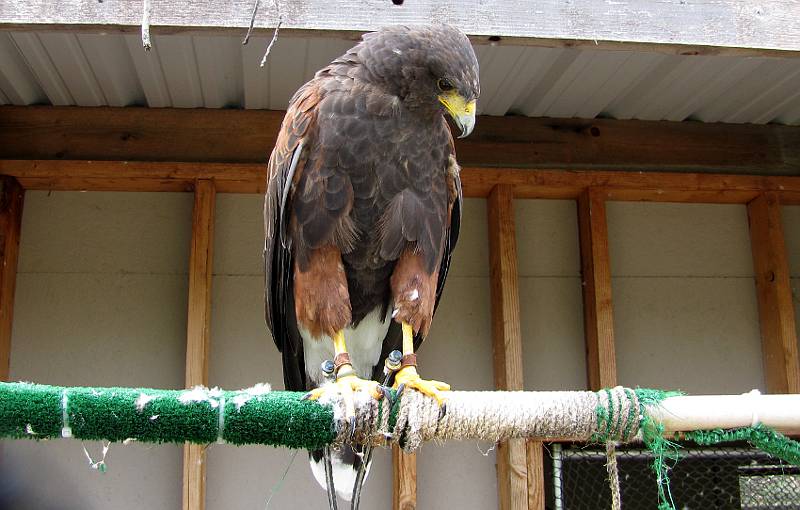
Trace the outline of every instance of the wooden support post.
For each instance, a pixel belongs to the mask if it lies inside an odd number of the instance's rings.
[[[22,215],[24,191],[15,178],[0,175],[0,381],[8,380],[10,367],[10,357],[14,299]]]
[[[588,188],[578,198],[579,231],[582,274],[584,313],[584,327],[587,357],[587,371],[589,387],[593,390],[616,386],[617,382],[614,337],[610,265],[608,245],[608,234],[604,193],[600,189]]]
[[[760,195],[748,204],[748,215],[761,329],[763,361],[766,387],[769,393],[800,393],[800,370],[793,304],[779,199],[775,192],[767,192]]]
[[[543,442],[530,440],[526,442],[527,466],[528,470],[527,474],[528,492],[528,510],[545,510],[545,493],[544,464],[545,460]]]
[[[197,385],[208,385],[208,356],[210,329],[211,284],[215,203],[215,187],[212,180],[197,180],[195,188],[190,259],[185,383],[187,388]],[[186,444],[184,448],[183,483],[183,510],[202,510],[205,506],[205,460],[204,447],[200,445]]]
[[[520,322],[517,259],[513,204],[513,188],[507,185],[498,185],[493,188],[488,199],[488,208],[492,318],[492,327],[495,388],[503,390],[523,390],[522,352]],[[500,510],[519,510],[528,508],[528,471],[525,440],[516,439],[500,443],[497,449],[497,467],[499,504]]]
[[[392,449],[393,469],[393,510],[414,510],[417,508],[416,499],[416,453],[409,454],[402,451],[397,445],[393,445]]]

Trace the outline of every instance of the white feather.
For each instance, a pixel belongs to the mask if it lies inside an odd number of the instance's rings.
[[[383,341],[388,331],[392,318],[388,310],[384,317],[381,317],[381,310],[379,306],[363,318],[356,328],[345,328],[344,333],[346,345],[354,369],[361,378],[371,379],[374,366],[379,362]],[[303,345],[306,373],[316,387],[324,383],[321,368],[323,362],[334,358],[333,340],[327,336],[312,338],[309,331],[299,326],[299,331],[303,340]],[[357,473],[352,465],[344,463],[341,457],[336,451],[331,451],[331,458],[333,477],[337,495],[346,501],[350,501]],[[324,458],[317,463],[311,457],[310,462],[313,475],[322,488],[326,489]],[[370,468],[368,464],[365,480]]]
[[[346,464],[333,451],[331,457],[331,463],[335,489],[338,497],[348,502],[352,500],[352,494],[357,474],[352,465]],[[315,479],[323,489],[327,489],[326,484],[324,464],[324,456],[319,462],[315,462],[313,458],[309,459],[311,469]],[[368,477],[371,467],[371,463],[367,465],[364,480]]]
[[[345,328],[344,333],[346,345],[354,369],[361,378],[368,379],[372,376],[373,367],[378,363],[382,348],[382,344],[391,323],[391,317],[388,312],[385,317],[381,318],[380,307],[366,315],[356,328]],[[309,332],[300,326],[299,331],[303,340],[303,346],[306,372],[315,385],[320,385],[323,380],[321,365],[325,360],[333,360],[334,356],[333,342],[331,338],[324,335],[318,338],[312,338]]]

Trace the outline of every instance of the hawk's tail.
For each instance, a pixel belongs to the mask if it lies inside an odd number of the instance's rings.
[[[337,496],[346,501],[351,502],[358,471],[363,464],[363,452],[354,450],[350,445],[343,445],[340,449],[331,450],[331,461],[333,478]],[[327,490],[323,452],[322,450],[309,451],[309,459],[313,475],[322,488]],[[368,475],[371,463],[366,466],[364,481]],[[361,450],[357,445],[356,449]]]

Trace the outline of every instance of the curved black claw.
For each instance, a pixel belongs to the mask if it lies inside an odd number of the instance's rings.
[[[385,398],[389,404],[390,408],[394,405],[396,399],[395,398],[390,388],[383,385],[379,385],[378,390],[382,396],[381,398]]]
[[[396,394],[395,399],[398,400],[400,399],[404,391],[406,386],[405,383],[402,383],[398,386]]]
[[[446,402],[443,402],[440,407],[439,410],[438,417],[437,421],[440,421],[446,416],[447,412],[447,406]]]
[[[352,415],[349,419],[349,433],[348,440],[351,444],[353,442],[355,435],[356,421],[356,417]]]
[[[313,392],[310,391],[306,393],[299,399],[302,401],[309,400],[311,397]]]

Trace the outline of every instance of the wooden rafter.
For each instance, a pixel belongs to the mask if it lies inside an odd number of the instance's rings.
[[[748,204],[748,211],[756,287],[758,300],[762,346],[763,363],[766,387],[770,393],[800,393],[800,361],[798,357],[798,346],[789,270],[784,239],[779,197],[773,192],[768,192],[760,195]]]
[[[15,179],[0,176],[0,381],[7,380],[9,375],[14,296],[16,283],[24,192],[22,188]]]
[[[192,236],[189,269],[189,284],[185,381],[187,389],[198,385],[208,385],[208,358],[210,331],[211,278],[212,274],[215,201],[215,190],[213,180],[197,180],[195,187],[195,197],[192,224]],[[202,510],[205,506],[205,455],[203,445],[187,444],[184,448],[183,481],[183,510]]]
[[[488,198],[487,208],[489,227],[489,241],[492,332],[495,388],[503,390],[523,390],[522,343],[521,334],[516,243],[513,208],[514,191],[509,185],[499,185],[494,187]],[[503,510],[520,510],[528,508],[528,473],[526,445],[524,440],[515,439],[499,443],[497,450],[497,468],[499,508]]]
[[[709,172],[755,174],[796,174],[800,164],[800,127],[717,124],[694,122],[658,122],[599,119],[594,120],[480,116],[473,133],[467,138],[455,141],[459,162],[463,167],[474,167]],[[0,159],[156,161],[182,162],[266,163],[285,113],[278,111],[148,108],[20,107],[0,106]]]
[[[587,188],[601,187],[608,200],[715,203],[748,203],[764,192],[775,192],[784,204],[800,204],[800,177],[688,173],[557,170],[526,170],[520,169],[464,167],[461,173],[465,197],[488,197],[494,186],[501,184],[513,187],[515,198],[577,199]],[[0,174],[15,177],[25,189],[39,190],[136,191],[192,191],[195,179],[213,179],[217,192],[246,193],[263,193],[266,182],[265,165],[250,163],[208,163],[121,161],[0,160]]]
[[[775,0],[767,6],[746,8],[738,1],[665,0],[658,2],[635,0],[610,5],[600,0],[581,0],[567,10],[559,0],[542,0],[533,5],[521,0],[497,0],[489,10],[481,0],[423,0],[395,6],[381,2],[305,0],[280,3],[280,13],[273,7],[256,18],[256,33],[264,33],[276,24],[279,15],[286,29],[300,31],[305,34],[331,34],[351,36],[389,24],[427,24],[434,22],[453,24],[480,40],[498,36],[514,44],[533,44],[568,47],[584,45],[594,48],[635,49],[693,54],[706,53],[764,54],[782,52],[790,56],[800,51],[800,30],[796,22],[799,16],[797,4],[789,0]],[[105,2],[82,2],[79,9],[66,9],[46,0],[10,0],[0,4],[0,27],[30,30],[50,28],[89,31],[137,31],[142,19],[142,3],[135,1]],[[151,18],[152,31],[156,33],[180,33],[243,34],[250,20],[252,2],[248,0],[207,0],[199,2],[172,0],[153,3]]]

